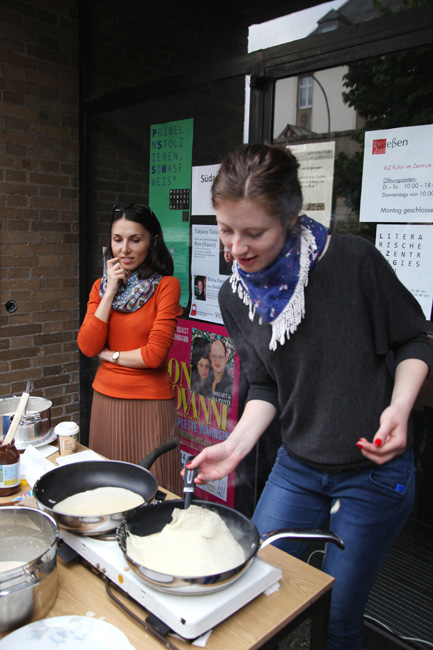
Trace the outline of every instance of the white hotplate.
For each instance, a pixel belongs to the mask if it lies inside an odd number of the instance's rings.
[[[66,544],[137,602],[154,615],[180,636],[189,639],[194,639],[211,629],[266,590],[278,583],[282,576],[281,570],[267,563],[256,556],[243,574],[222,590],[203,595],[172,595],[154,589],[145,582],[129,567],[117,542],[82,536],[61,529],[60,534]]]

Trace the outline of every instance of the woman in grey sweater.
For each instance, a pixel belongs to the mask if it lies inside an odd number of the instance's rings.
[[[198,467],[197,485],[228,475],[251,450],[277,414],[283,442],[253,517],[260,534],[281,528],[320,528],[330,519],[329,527],[344,540],[345,551],[329,544],[322,569],[336,578],[332,596],[328,650],[360,650],[362,643],[363,612],[372,585],[389,550],[412,510],[415,482],[410,413],[429,368],[432,353],[421,308],[374,246],[363,238],[329,234],[326,228],[301,213],[302,195],[294,156],[267,145],[249,145],[227,156],[213,184],[212,194],[220,238],[235,259],[232,274],[220,290],[219,301],[225,324],[250,384],[243,415],[226,441],[203,450],[188,467]],[[305,545],[282,540],[276,545],[301,558]]]

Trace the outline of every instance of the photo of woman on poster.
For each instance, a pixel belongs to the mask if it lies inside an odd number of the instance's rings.
[[[210,348],[209,341],[202,337],[198,336],[193,340],[191,355],[191,390],[206,397],[210,397],[212,392],[210,377],[210,365],[209,352]]]
[[[204,276],[196,276],[195,281],[195,299],[198,300],[206,300],[206,280]]]

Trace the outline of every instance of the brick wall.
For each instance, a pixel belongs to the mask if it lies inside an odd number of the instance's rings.
[[[2,0],[0,7],[0,123],[3,137],[0,142],[1,224],[0,263],[1,282],[0,321],[0,395],[21,394],[28,379],[34,380],[34,394],[53,400],[53,424],[63,419],[79,420],[79,411],[88,410],[79,389],[79,355],[75,340],[79,324],[78,271],[78,104],[79,0]],[[101,271],[101,243],[105,243],[110,206],[117,201],[147,199],[149,125],[153,123],[195,117],[194,164],[214,163],[230,147],[241,142],[243,122],[243,78],[170,95],[118,111],[94,116],[89,122],[90,157],[88,161],[86,221],[87,235],[87,278],[89,286]],[[207,3],[181,3],[171,0],[159,5],[152,0],[94,0],[80,3],[86,14],[85,86],[87,98],[165,77],[247,52],[247,30],[232,23],[221,11],[210,15]],[[80,367],[89,395],[96,362]],[[16,312],[7,311],[16,303]]]
[[[195,0],[182,1],[169,0],[159,3],[154,0],[93,0],[85,5],[88,52],[86,58],[89,64],[87,68],[87,96],[92,97],[123,88],[161,79],[239,55],[247,52],[247,28],[236,23],[233,13],[207,1]],[[251,8],[252,16],[256,10]],[[254,0],[253,4],[260,4]]]
[[[39,2],[3,0],[0,7],[0,121],[2,134],[0,144],[0,200],[1,222],[0,264],[1,282],[0,321],[1,331],[0,354],[0,395],[21,394],[28,379],[34,380],[33,394],[52,400],[53,425],[64,419],[77,419],[79,408],[78,353],[75,340],[78,323],[78,16],[76,0],[43,0]]]

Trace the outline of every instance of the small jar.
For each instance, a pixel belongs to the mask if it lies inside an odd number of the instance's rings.
[[[16,449],[14,441],[11,443],[6,445],[0,444],[0,497],[9,496],[19,491],[20,487],[20,456],[18,450]]]

